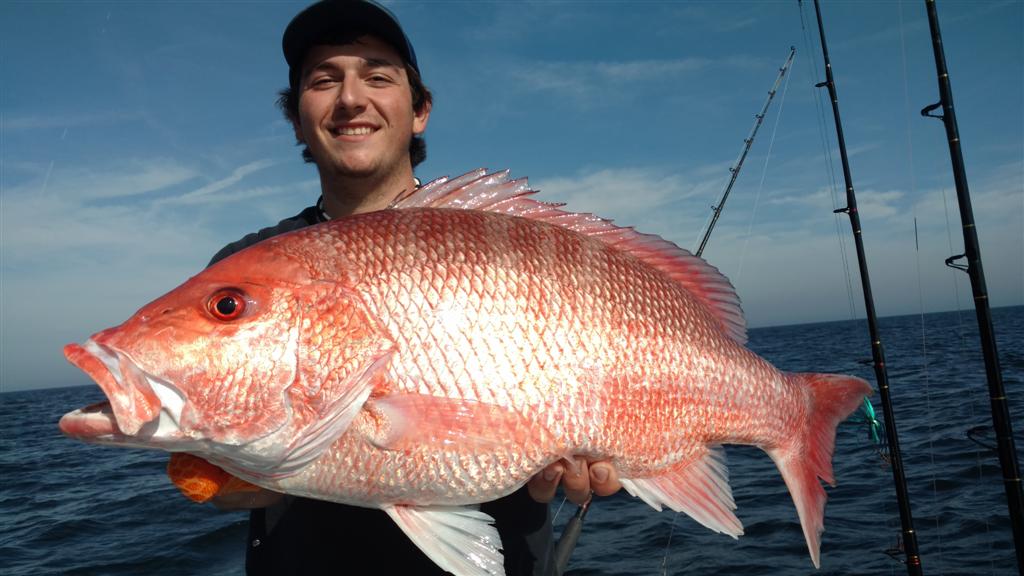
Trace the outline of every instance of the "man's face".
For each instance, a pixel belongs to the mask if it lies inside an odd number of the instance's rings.
[[[408,148],[412,136],[425,130],[429,113],[429,104],[419,114],[413,111],[410,84],[400,55],[388,44],[372,36],[364,36],[354,43],[342,46],[330,45],[315,45],[305,57],[299,88],[300,94],[298,123],[295,127],[296,137],[307,145],[320,171],[351,177],[386,177],[397,170],[411,169]]]

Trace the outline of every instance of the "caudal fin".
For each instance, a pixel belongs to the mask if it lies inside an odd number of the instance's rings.
[[[860,378],[838,375],[807,373],[785,375],[790,382],[809,391],[810,400],[805,425],[802,431],[785,444],[766,450],[778,467],[795,503],[812,561],[817,569],[820,565],[820,536],[823,531],[824,510],[827,497],[819,479],[834,485],[832,461],[837,426],[861,405],[863,397],[871,394],[872,390],[869,384]]]

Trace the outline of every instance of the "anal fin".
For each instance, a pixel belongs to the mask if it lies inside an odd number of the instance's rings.
[[[383,508],[408,537],[432,560],[445,571],[460,576],[501,576],[505,574],[499,534],[493,525],[493,518],[475,508],[460,506],[410,506],[396,505]]]
[[[743,534],[742,524],[733,512],[736,508],[728,481],[728,473],[724,451],[720,446],[707,450],[693,459],[678,465],[664,473],[653,477],[634,479],[621,479],[622,486],[632,495],[640,498],[659,511],[666,506],[676,511],[685,513],[699,523],[716,532],[725,533],[735,538]]]

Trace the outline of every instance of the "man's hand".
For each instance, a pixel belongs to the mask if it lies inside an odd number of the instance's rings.
[[[551,464],[528,482],[528,492],[534,500],[544,503],[552,501],[560,483],[562,484],[566,497],[575,504],[582,505],[591,497],[591,493],[601,496],[607,496],[615,493],[622,487],[618,480],[617,471],[609,461],[597,461],[589,463],[582,457],[575,457],[575,469],[563,460]]]

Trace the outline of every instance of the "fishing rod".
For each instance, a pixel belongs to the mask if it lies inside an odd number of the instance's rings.
[[[791,46],[791,51],[784,65],[780,68],[779,73],[772,88],[768,93],[768,97],[756,119],[750,134],[744,141],[745,145],[734,167],[730,167],[731,177],[718,204],[712,207],[714,213],[711,221],[696,252],[696,256],[700,257],[719,218],[725,203],[738,176],[748,152],[762,123],[769,106],[772,101],[781,82],[793,60],[795,53],[795,48]]]
[[[905,563],[909,575],[916,576],[923,574],[903,467],[888,380],[883,346],[880,338],[864,248],[860,222],[839,110],[837,93],[833,77],[820,8],[819,0],[814,0],[814,4],[825,68],[826,80],[815,87],[827,87],[830,96],[846,188],[847,206],[833,211],[845,213],[849,216],[855,243],[869,332],[872,343],[873,364],[881,398],[883,411],[887,424],[885,428],[889,449],[890,459],[903,533],[903,546],[906,558]]]
[[[578,507],[577,511],[572,518],[568,521],[556,546],[554,553],[554,564],[555,576],[560,576],[565,572],[571,555],[581,534],[583,522],[592,501],[593,500],[589,499],[585,503]]]
[[[951,88],[940,31],[935,0],[925,0],[930,27],[940,96],[940,101],[921,110],[922,116],[941,119],[945,126],[962,224],[965,252],[945,260],[947,265],[967,272],[971,282],[989,390],[993,424],[996,432],[997,448],[1008,503],[1019,573],[1024,574],[1024,553],[1021,548],[1024,541],[1024,496],[1005,389],[1003,384],[981,256],[954,108]],[[942,107],[942,115],[935,115],[930,112]],[[956,264],[956,260],[967,259],[967,265]]]

